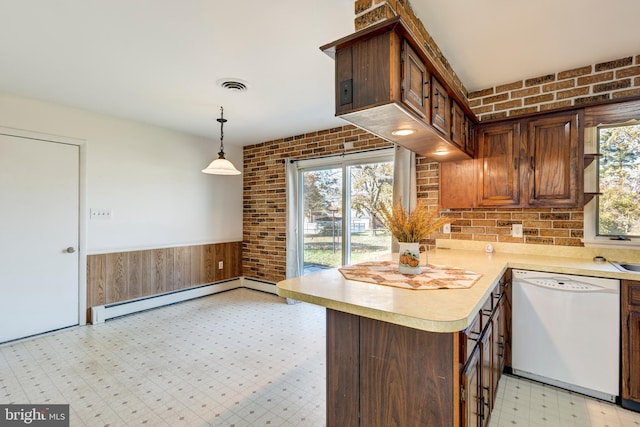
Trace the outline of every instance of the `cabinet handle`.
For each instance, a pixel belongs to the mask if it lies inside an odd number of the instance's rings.
[[[530,159],[530,166],[531,170],[534,170],[535,168],[535,161],[533,156],[531,156]]]
[[[518,168],[518,157],[514,157],[513,162],[514,171],[515,170],[519,169]]]

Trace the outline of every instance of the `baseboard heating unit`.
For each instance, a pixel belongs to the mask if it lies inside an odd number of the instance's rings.
[[[274,283],[265,282],[252,279],[239,278],[228,281],[215,283],[198,287],[150,297],[128,301],[91,307],[91,324],[102,323],[110,319],[146,310],[160,307],[175,303],[218,293],[243,287],[264,292],[276,294],[276,287]]]

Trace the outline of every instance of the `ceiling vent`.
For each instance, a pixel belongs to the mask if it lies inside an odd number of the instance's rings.
[[[239,79],[231,78],[218,79],[217,83],[219,86],[225,89],[238,92],[243,92],[247,90],[249,86],[247,82],[243,80]]]

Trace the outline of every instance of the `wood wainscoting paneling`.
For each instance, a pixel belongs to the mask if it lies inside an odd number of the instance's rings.
[[[161,294],[239,277],[242,275],[242,242],[223,243],[123,252],[119,252],[87,256],[87,322],[91,319],[91,307],[114,303]],[[223,268],[218,268],[221,261]]]

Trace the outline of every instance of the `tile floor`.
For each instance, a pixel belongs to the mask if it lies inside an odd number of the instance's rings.
[[[70,403],[71,426],[154,426],[321,426],[325,424],[325,373],[324,308],[303,303],[288,305],[276,296],[244,289],[224,293],[112,320],[100,325],[71,328],[33,338],[0,345],[0,403]],[[529,381],[504,375],[498,391],[499,400],[491,419],[490,427],[513,426],[640,426],[640,415],[609,404]]]

